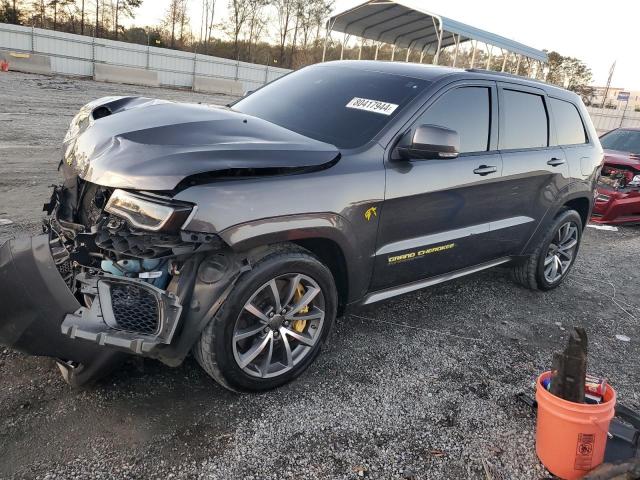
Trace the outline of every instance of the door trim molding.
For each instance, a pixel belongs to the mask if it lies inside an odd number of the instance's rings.
[[[469,236],[487,233],[528,223],[533,222],[533,218],[526,216],[517,216],[466,227],[437,233],[400,241],[391,243],[383,246],[376,251],[376,256],[408,250],[426,247],[436,244],[467,237]]]
[[[396,287],[389,288],[368,294],[363,300],[361,304],[366,305],[391,298],[392,297],[400,295],[441,283],[478,272],[490,268],[509,262],[512,257],[505,257],[467,268],[458,270],[426,279],[413,282]]]

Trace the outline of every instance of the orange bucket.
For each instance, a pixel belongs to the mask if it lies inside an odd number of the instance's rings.
[[[614,415],[616,391],[608,385],[601,404],[581,404],[567,401],[552,394],[543,387],[542,381],[551,376],[550,370],[539,376],[536,385],[536,398],[538,406],[536,434],[536,452],[538,457],[549,471],[560,478],[568,480],[580,478],[603,462],[610,421]]]

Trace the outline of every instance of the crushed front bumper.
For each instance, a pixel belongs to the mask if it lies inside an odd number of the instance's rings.
[[[117,351],[101,348],[96,344],[78,342],[62,334],[61,325],[66,315],[78,310],[81,306],[66,285],[52,258],[48,235],[41,235],[36,237],[15,239],[5,243],[0,249],[0,343],[27,354],[52,357],[61,360],[61,368],[72,369],[74,365],[83,364],[82,380],[71,382],[79,384],[100,376],[111,370],[121,362],[125,355]]]
[[[73,339],[83,339],[105,346],[109,346],[125,350],[137,354],[147,354],[160,345],[170,344],[176,329],[182,309],[179,299],[173,294],[160,289],[140,280],[109,275],[92,276],[82,273],[75,278],[81,284],[81,292],[85,297],[91,299],[91,307],[82,307],[66,315],[61,327],[63,334]]]
[[[230,251],[203,251],[184,260],[173,289],[161,290],[141,280],[104,274],[92,275],[85,272],[75,274],[54,259],[51,243],[47,234],[34,237],[11,240],[0,247],[0,344],[32,355],[56,358],[67,381],[74,385],[86,384],[108,373],[120,364],[129,353],[155,358],[170,366],[177,366],[183,361],[207,324],[227,297],[241,273],[251,268]],[[69,288],[68,281],[78,286],[87,306],[81,305]]]
[[[598,186],[598,194],[595,201],[591,221],[595,223],[616,225],[621,224],[640,223],[640,189],[631,189],[627,191],[615,190]]]

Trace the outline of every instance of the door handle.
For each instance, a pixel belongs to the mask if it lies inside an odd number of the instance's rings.
[[[551,158],[547,163],[548,165],[553,166],[558,166],[566,163],[564,159],[562,159],[554,157],[555,158]]]
[[[482,165],[472,171],[474,172],[472,173],[483,176],[493,173],[497,172],[497,166],[492,166]]]

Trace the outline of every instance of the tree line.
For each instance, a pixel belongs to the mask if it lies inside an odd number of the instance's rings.
[[[0,22],[31,26],[65,32],[194,52],[255,63],[269,64],[286,68],[296,68],[319,61],[324,32],[324,22],[334,8],[333,0],[229,0],[226,4],[220,5],[220,0],[168,0],[161,21],[155,25],[125,27],[125,19],[135,20],[136,12],[145,0],[0,0]],[[201,19],[199,24],[189,16],[196,11]],[[221,6],[226,6],[223,12],[219,12]]]
[[[79,34],[194,52],[256,63],[295,69],[322,60],[325,36],[324,25],[334,6],[333,0],[226,0],[226,4],[220,5],[221,0],[168,0],[161,20],[157,25],[124,27],[124,19],[133,19],[144,0],[0,0],[0,22],[26,25]],[[587,103],[592,94],[590,68],[581,60],[549,51],[546,81],[577,92]],[[342,40],[328,39],[326,53],[326,59],[373,59],[377,49],[380,60],[405,60],[428,63],[433,61],[433,52],[421,56],[420,52],[395,49],[390,45],[375,46],[373,41],[365,41],[361,46],[349,41],[343,50]],[[474,59],[476,68],[486,68],[527,75],[529,67],[525,60],[518,63],[515,55],[492,55],[486,50],[478,49]],[[455,64],[460,67],[470,67],[472,50],[468,47],[458,51]],[[439,64],[452,65],[454,52],[450,48],[440,53]],[[189,16],[194,12],[201,18],[199,24]]]

